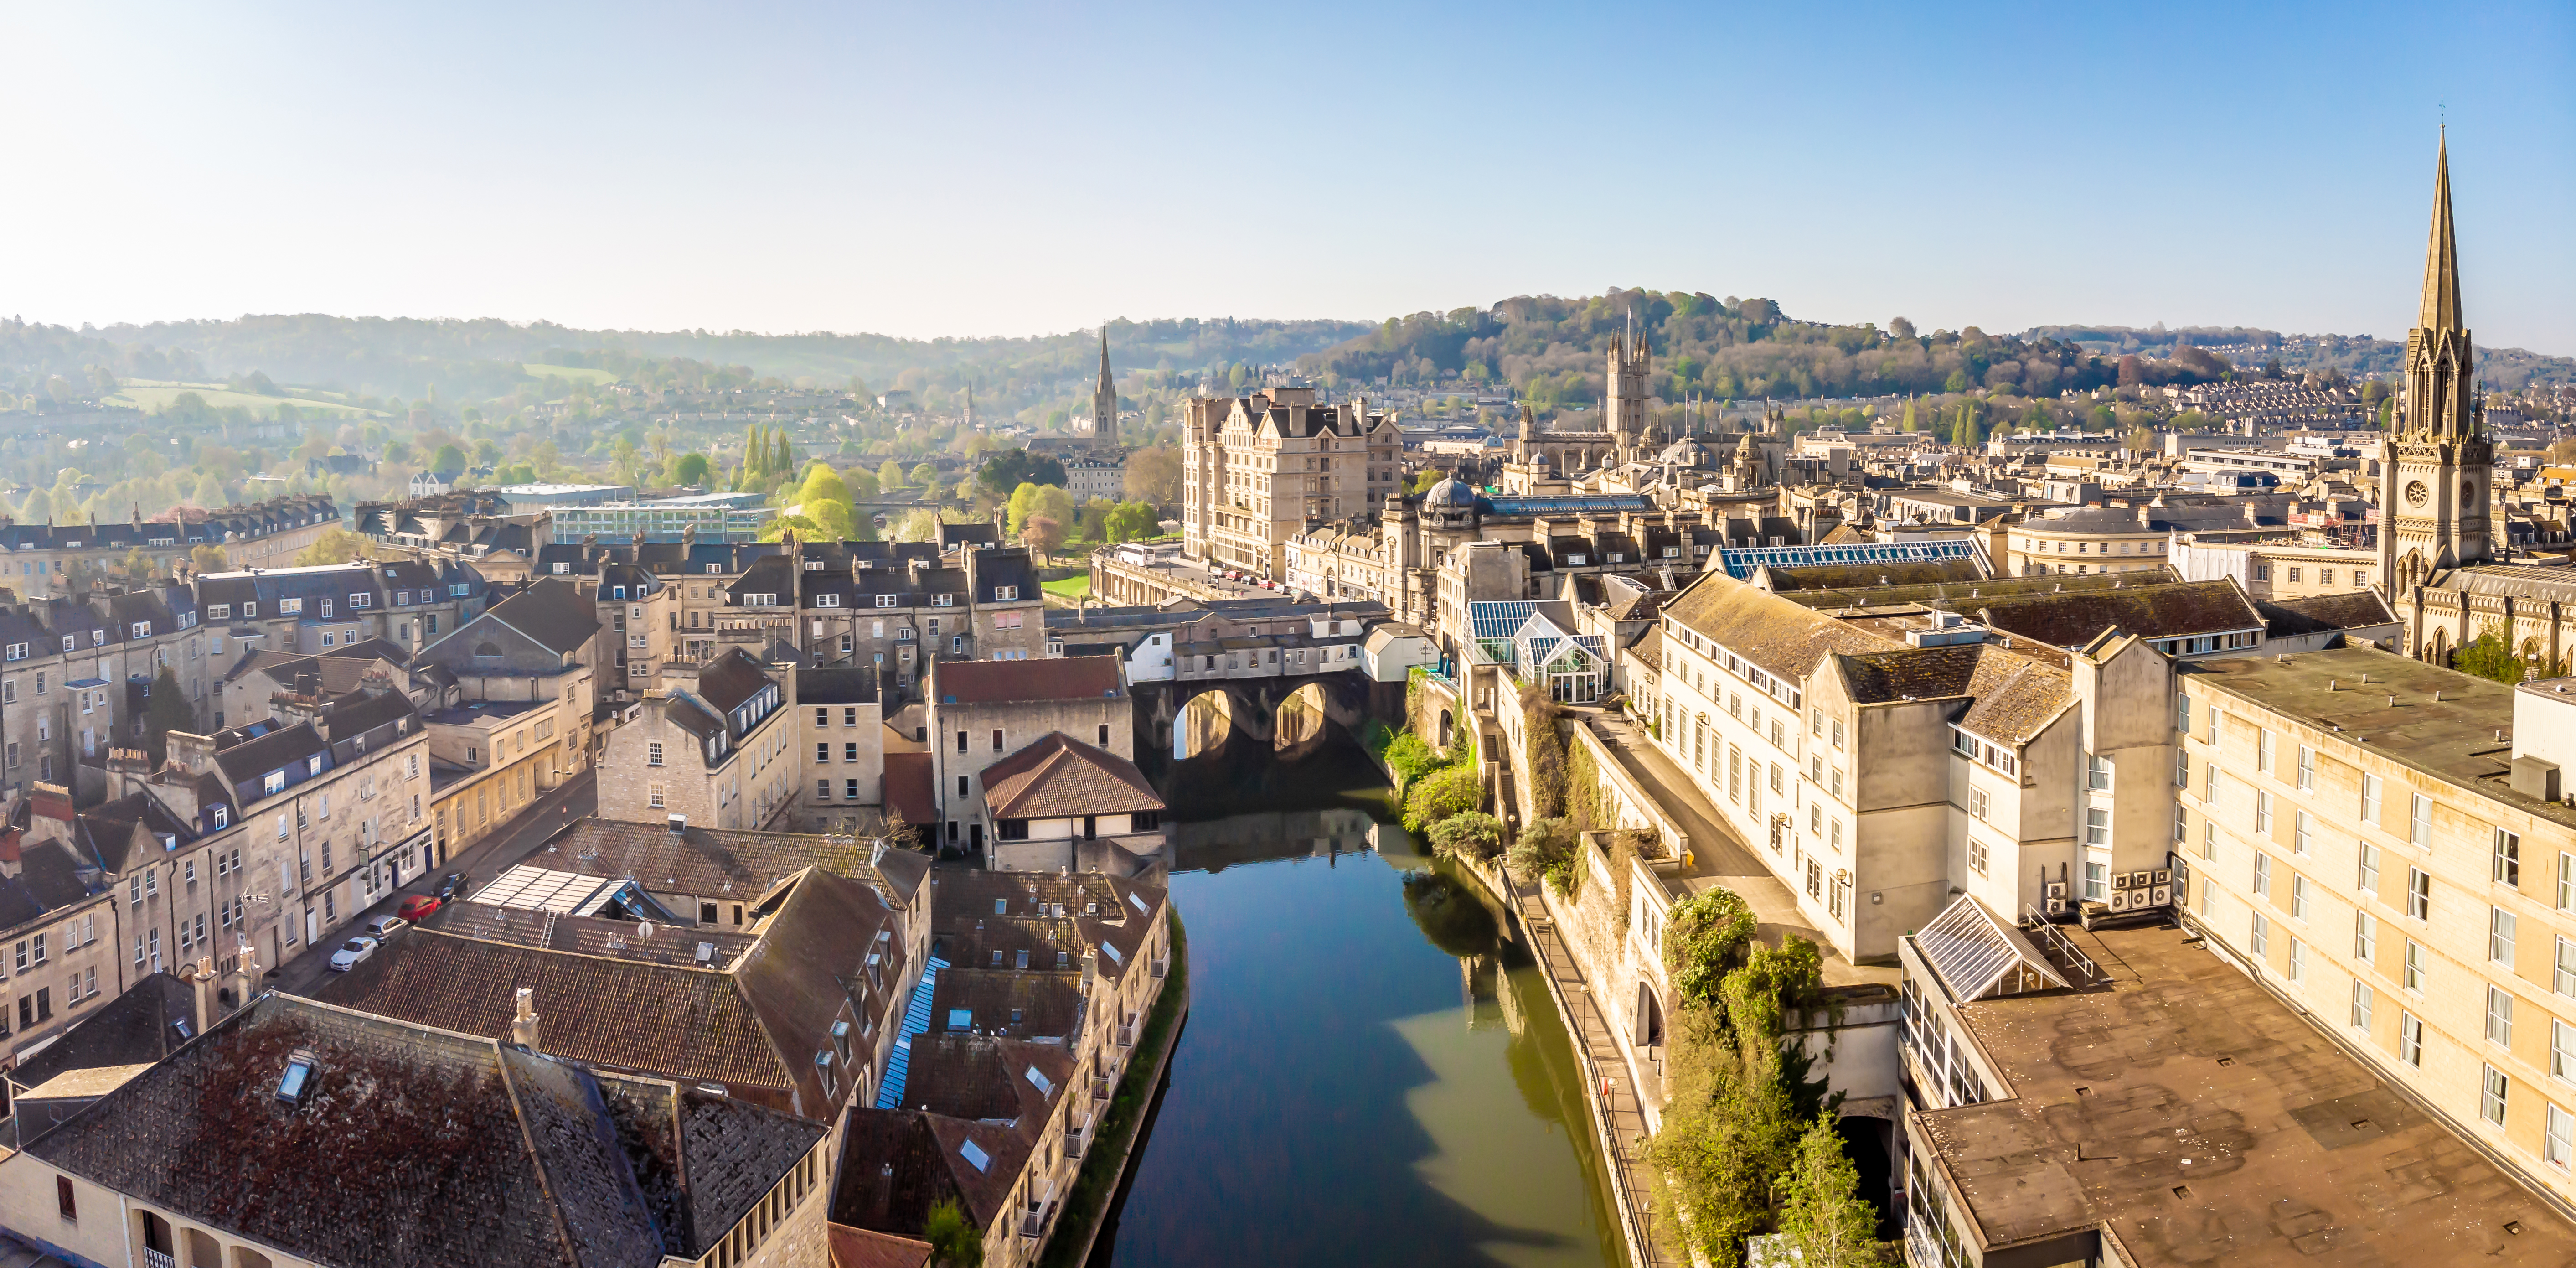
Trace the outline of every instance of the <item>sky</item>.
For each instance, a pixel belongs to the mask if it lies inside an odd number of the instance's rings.
[[[1631,286],[1775,299],[1794,318],[2013,331],[2044,323],[2227,324],[2402,338],[2420,287],[2437,127],[2448,122],[2466,312],[2480,344],[2576,355],[2576,4],[1695,5],[1527,4],[1116,5],[82,5],[0,0],[0,312],[71,325],[293,312],[556,321],[577,327],[1007,335],[1065,332],[1115,317],[1381,317]]]

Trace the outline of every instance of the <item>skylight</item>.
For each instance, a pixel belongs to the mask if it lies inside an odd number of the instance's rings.
[[[970,1009],[951,1009],[948,1015],[948,1029],[961,1032],[972,1028],[972,1013]]]
[[[960,1155],[980,1173],[987,1171],[991,1160],[989,1155],[971,1139],[960,1145]]]
[[[1123,963],[1123,954],[1112,944],[1104,942],[1099,944],[1102,952],[1110,958],[1113,963]]]
[[[1139,894],[1132,892],[1128,896],[1128,901],[1140,914],[1148,911],[1146,904]]]
[[[1026,1068],[1025,1073],[1028,1080],[1039,1090],[1042,1095],[1048,1095],[1052,1093],[1054,1086],[1034,1065]]]

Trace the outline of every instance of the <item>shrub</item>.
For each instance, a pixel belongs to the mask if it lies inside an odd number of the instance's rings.
[[[1473,810],[1456,814],[1434,825],[1428,835],[1434,850],[1479,863],[1491,859],[1502,847],[1502,824],[1494,816]]]
[[[1457,814],[1476,810],[1482,805],[1483,791],[1480,775],[1474,767],[1461,764],[1441,768],[1410,784],[1404,796],[1403,826],[1411,833],[1422,836],[1434,825]]]
[[[967,1217],[956,1200],[945,1199],[932,1205],[926,1216],[921,1236],[932,1248],[935,1264],[948,1268],[979,1268],[983,1261],[982,1230]]]
[[[1563,818],[1544,818],[1527,824],[1505,856],[1506,865],[1516,877],[1524,881],[1542,876],[1552,867],[1560,864],[1571,853],[1576,837],[1570,822]]]
[[[1758,921],[1741,898],[1728,890],[1712,889],[1673,904],[1663,934],[1664,959],[1681,1008],[1717,1004],[1726,974],[1742,963],[1758,931]]]
[[[1408,730],[1394,735],[1384,750],[1384,759],[1397,776],[1400,787],[1407,787],[1442,764],[1439,755],[1418,735]]]

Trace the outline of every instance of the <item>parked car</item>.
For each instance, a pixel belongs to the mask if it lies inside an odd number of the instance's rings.
[[[349,940],[330,957],[329,968],[333,971],[345,973],[370,956],[380,944],[378,939],[371,937],[356,937]]]
[[[442,904],[453,901],[464,896],[470,883],[462,873],[451,872],[443,876],[436,889],[436,894]]]
[[[435,895],[424,894],[406,896],[398,908],[398,915],[403,919],[416,922],[435,911],[442,905],[442,899]]]
[[[382,940],[400,929],[409,927],[411,922],[399,916],[383,915],[368,919],[362,927],[369,936]]]

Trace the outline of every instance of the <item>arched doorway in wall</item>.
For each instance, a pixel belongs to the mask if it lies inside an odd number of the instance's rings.
[[[2450,662],[2450,645],[2448,631],[2435,630],[2425,649],[2425,660],[2429,663],[2438,666],[2447,667]]]
[[[1445,750],[1454,743],[1454,720],[1450,711],[1444,707],[1438,715],[1438,747]]]

